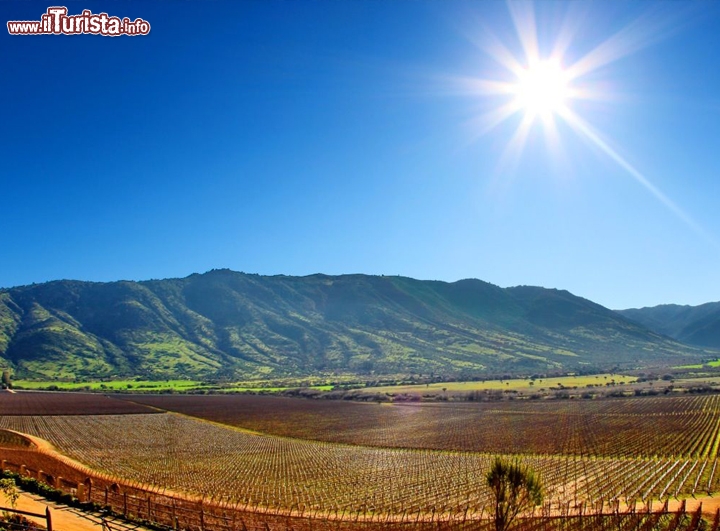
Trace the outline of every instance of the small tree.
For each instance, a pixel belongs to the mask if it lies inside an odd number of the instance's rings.
[[[12,388],[10,373],[8,370],[3,370],[2,375],[1,381],[3,389],[8,389]]]
[[[496,531],[505,531],[509,529],[516,516],[520,513],[542,503],[543,496],[541,483],[536,473],[526,466],[522,465],[516,460],[508,461],[497,456],[486,477],[487,482],[492,494],[494,505],[494,518]]]
[[[2,492],[9,503],[12,509],[15,509],[17,501],[19,497],[19,492],[14,480],[7,478],[3,479],[0,479],[0,492]]]

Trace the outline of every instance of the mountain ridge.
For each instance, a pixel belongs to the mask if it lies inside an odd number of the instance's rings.
[[[304,376],[317,373],[390,374],[439,374],[470,378],[490,372],[521,374],[551,370],[585,370],[693,361],[708,355],[703,349],[689,347],[642,326],[617,313],[566,291],[527,286],[504,288],[473,278],[450,283],[395,276],[352,275],[265,276],[222,269],[175,279],[109,282],[57,281],[0,290],[0,357],[19,374],[30,377],[91,378],[116,376],[226,378],[260,378],[282,376]]]
[[[710,302],[695,306],[671,304],[665,304],[652,307],[637,308],[618,310],[618,313],[652,330],[666,335],[681,342],[701,347],[720,348],[720,302]]]

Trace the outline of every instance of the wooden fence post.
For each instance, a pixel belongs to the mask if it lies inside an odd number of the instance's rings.
[[[86,494],[88,503],[92,501],[93,482],[92,478],[87,477],[84,483],[87,492]]]
[[[52,531],[52,522],[50,508],[46,506],[46,523],[47,531]]]

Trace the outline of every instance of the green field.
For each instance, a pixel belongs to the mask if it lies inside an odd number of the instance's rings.
[[[709,367],[716,368],[720,367],[720,359],[715,360],[711,361],[701,364],[693,364],[674,367],[676,369],[700,369]]]
[[[436,394],[440,392],[457,393],[490,390],[511,390],[520,391],[543,390],[562,387],[567,388],[594,386],[603,386],[613,382],[618,385],[636,382],[636,377],[614,374],[600,374],[587,376],[571,376],[531,379],[518,379],[454,382],[444,382],[425,384],[386,386],[369,388],[365,391],[374,391],[388,393],[431,393]]]
[[[15,380],[12,385],[16,388],[38,390],[47,389],[53,386],[60,390],[109,390],[114,391],[125,390],[158,391],[166,390],[185,391],[207,387],[207,385],[195,380],[163,380],[159,381],[143,380],[139,381],[135,380],[120,380],[88,382],[71,382],[49,381],[21,380]]]
[[[194,380],[122,380],[87,382],[69,382],[25,380],[14,380],[13,385],[17,389],[38,390],[46,390],[51,389],[55,390],[76,391],[88,390],[95,391],[123,391],[156,392],[170,391],[177,392],[184,392],[213,389],[218,392],[281,392],[298,386],[273,386],[260,382],[255,383],[241,382],[219,386]],[[311,388],[322,391],[328,391],[332,389],[332,384],[308,386]]]

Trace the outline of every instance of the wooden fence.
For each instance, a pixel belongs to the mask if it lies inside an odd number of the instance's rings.
[[[43,519],[45,520],[45,524],[47,531],[53,531],[51,513],[49,507],[46,507],[46,510],[44,514],[25,511],[12,508],[0,507],[0,513],[7,514],[11,513]],[[23,524],[4,523],[4,525],[9,529],[27,529],[27,527]]]
[[[1,468],[38,480],[77,498],[82,502],[93,502],[131,520],[152,523],[177,531],[455,531],[489,531],[495,528],[487,512],[475,512],[466,507],[443,508],[429,512],[405,513],[399,515],[377,514],[370,511],[323,513],[307,511],[301,508],[282,514],[263,508],[170,496],[110,480],[102,476],[86,477],[84,481],[75,481],[6,460],[0,460]],[[572,505],[568,503],[545,504],[518,522],[514,529],[525,531],[641,530],[720,531],[720,509],[715,514],[714,521],[709,525],[702,521],[702,506],[688,512],[684,501],[678,510],[670,511],[667,502],[653,510],[651,502],[638,509],[635,503],[621,511],[618,499],[590,504]]]

